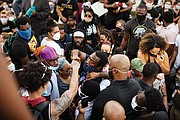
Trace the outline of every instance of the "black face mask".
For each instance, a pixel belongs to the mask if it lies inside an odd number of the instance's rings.
[[[110,53],[106,53],[107,57],[109,57]]]
[[[146,14],[144,15],[136,15],[137,17],[138,22],[141,23],[146,19]]]
[[[148,54],[153,57],[157,57],[157,55],[155,55],[150,52]]]
[[[116,27],[116,32],[121,32],[123,30],[120,28]]]
[[[114,71],[110,70],[109,69],[108,74],[111,80],[113,80],[113,73],[112,72]]]

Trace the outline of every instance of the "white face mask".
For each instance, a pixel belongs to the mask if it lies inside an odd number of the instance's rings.
[[[150,3],[146,3],[147,8],[152,8],[152,5],[154,4]]]
[[[180,10],[180,6],[176,5],[176,9]]]
[[[8,23],[7,22],[7,18],[1,18],[1,20],[2,24]]]
[[[12,63],[7,66],[7,67],[9,71],[14,71],[15,69],[15,65]]]
[[[172,6],[170,5],[165,4],[165,8],[167,9],[171,9]]]
[[[14,21],[14,17],[10,16],[12,17],[9,17],[9,21]]]
[[[60,33],[58,31],[55,35],[54,33],[53,39],[55,40],[59,40],[60,38]]]

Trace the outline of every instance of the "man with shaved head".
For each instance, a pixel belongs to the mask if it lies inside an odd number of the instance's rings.
[[[91,118],[91,120],[102,120],[103,116],[103,112],[105,104],[109,101],[114,100],[121,104],[124,107],[126,116],[126,120],[129,120],[134,118],[138,114],[132,109],[131,104],[132,98],[136,95],[141,88],[139,84],[136,80],[128,78],[128,73],[130,65],[130,63],[129,58],[125,55],[119,54],[117,54],[112,56],[109,62],[109,71],[108,73],[110,78],[113,80],[110,86],[101,92],[100,93],[97,97],[94,103]],[[112,107],[111,109],[113,109]]]
[[[110,101],[105,104],[103,115],[105,120],[125,120],[126,119],[125,112],[124,108],[117,102],[113,100]]]

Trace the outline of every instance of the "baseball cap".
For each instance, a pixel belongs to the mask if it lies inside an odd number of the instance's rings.
[[[50,60],[58,58],[58,56],[54,48],[47,46],[44,48],[43,48],[40,54],[42,59],[46,60]]]
[[[134,69],[140,72],[144,71],[143,70],[144,64],[141,59],[137,58],[134,58],[131,62],[131,69],[133,70]]]

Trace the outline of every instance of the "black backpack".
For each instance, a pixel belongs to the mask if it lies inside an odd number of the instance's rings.
[[[39,104],[34,107],[33,107],[30,105],[29,105],[31,113],[33,114],[33,118],[36,120],[44,120],[43,117],[42,113],[44,110],[44,109],[48,107],[49,103],[49,101],[45,101]]]
[[[11,58],[12,62],[15,61],[16,58],[14,56],[11,51],[12,44],[14,40],[14,38],[16,34],[17,33],[12,33],[14,34],[10,36],[5,42],[3,46],[3,50],[5,53],[7,55]]]

